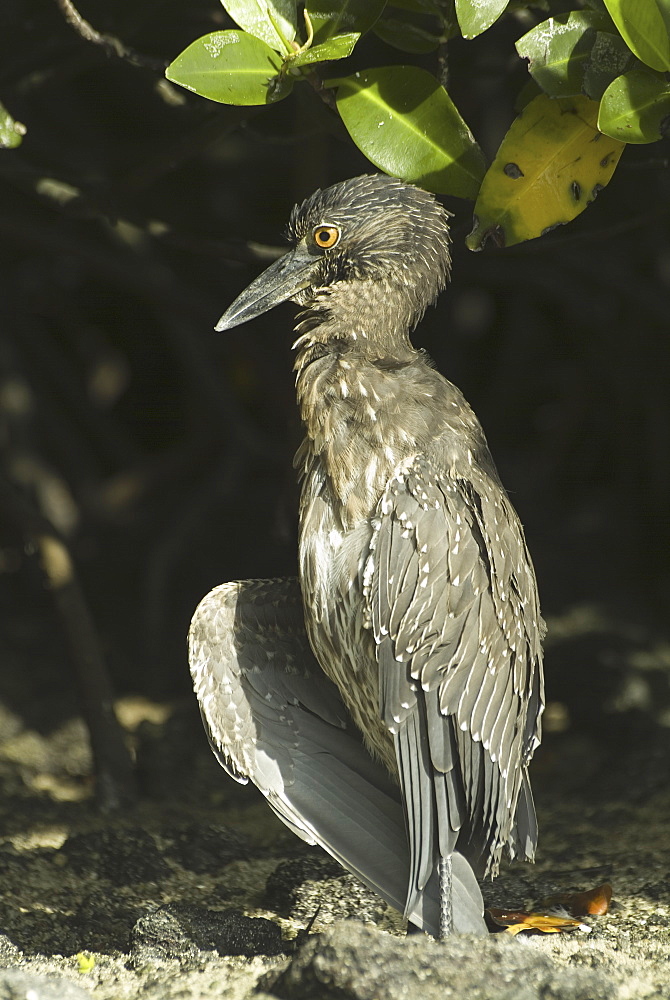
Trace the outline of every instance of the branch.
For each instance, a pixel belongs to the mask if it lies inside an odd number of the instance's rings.
[[[331,110],[337,112],[337,107],[334,95],[332,90],[325,87],[323,82],[317,71],[313,69],[304,73],[304,77],[326,106]]]
[[[76,574],[69,550],[54,526],[31,502],[26,494],[0,475],[0,507],[3,517],[17,525],[26,541],[34,545],[45,577],[53,596],[68,642],[78,681],[95,764],[98,801],[104,810],[115,810],[132,803],[136,796],[133,768],[113,706],[113,693],[94,623]]]
[[[93,26],[80,15],[71,0],[56,0],[57,5],[66,21],[83,40],[98,45],[103,48],[107,55],[121,59],[134,65],[149,69],[162,75],[166,67],[167,62],[143,55],[128,46],[115,36],[98,32]]]

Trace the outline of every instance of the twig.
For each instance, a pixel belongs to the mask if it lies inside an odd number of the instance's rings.
[[[83,40],[98,45],[103,48],[107,55],[116,57],[137,66],[149,69],[162,75],[168,63],[140,53],[128,46],[115,36],[99,32],[87,21],[78,12],[71,0],[55,0],[65,20]]]
[[[69,645],[76,672],[95,763],[98,801],[104,810],[118,809],[132,803],[136,796],[133,768],[113,707],[113,693],[94,623],[77,577],[67,545],[47,518],[39,512],[22,491],[14,487],[4,476],[0,476],[0,506],[3,516],[17,525],[26,540],[35,546],[43,572],[53,595]]]
[[[332,90],[325,87],[321,77],[314,69],[304,73],[304,77],[326,106],[337,113],[337,107],[334,95]]]

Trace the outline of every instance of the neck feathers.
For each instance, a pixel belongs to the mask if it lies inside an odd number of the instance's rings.
[[[306,436],[295,460],[303,481],[303,497],[327,490],[345,529],[371,516],[388,480],[401,462],[413,455],[417,444],[404,428],[408,402],[402,374],[407,373],[410,384],[415,369],[427,365],[422,357],[409,346],[404,350],[406,361],[395,358],[371,358],[370,339],[361,351],[356,348],[358,341],[345,342],[338,352],[310,334],[301,335],[305,339],[298,349],[296,386],[298,402]]]
[[[387,282],[359,280],[355,282],[343,281],[319,290],[300,317],[295,329],[297,336],[295,347],[298,352],[295,368],[299,370],[306,360],[305,348],[314,348],[321,354],[333,352],[339,355],[349,351],[372,362],[387,359],[405,363],[417,355],[409,340],[409,330],[415,326],[424,311],[406,294],[401,299]]]

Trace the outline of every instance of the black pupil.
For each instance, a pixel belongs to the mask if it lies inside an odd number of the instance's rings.
[[[321,243],[326,244],[329,242],[332,236],[331,232],[328,230],[322,230],[318,233],[317,238]]]

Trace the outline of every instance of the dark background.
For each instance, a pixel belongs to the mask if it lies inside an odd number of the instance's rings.
[[[297,493],[290,461],[300,433],[294,405],[290,347],[293,306],[283,306],[247,327],[216,335],[212,326],[233,298],[268,262],[254,244],[277,246],[291,206],[318,186],[374,169],[353,146],[336,119],[306,84],[272,108],[238,109],[215,105],[167,85],[158,72],[122,61],[79,39],[50,0],[4,0],[0,8],[0,100],[28,129],[20,149],[0,151],[0,475],[63,534],[69,546],[117,693],[140,693],[157,700],[190,698],[185,639],[191,613],[207,589],[224,580],[295,572]],[[474,255],[463,249],[473,206],[445,198],[454,215],[454,282],[414,335],[445,375],[460,386],[482,420],[502,476],[526,527],[550,629],[547,658],[549,753],[593,758],[618,761],[610,780],[665,781],[670,714],[667,612],[670,589],[670,523],[668,294],[670,259],[668,143],[628,148],[610,186],[576,223],[520,247]],[[70,649],[26,524],[6,508],[0,522],[0,698],[42,732],[79,710]],[[526,76],[512,43],[530,24],[509,19],[474,42],[450,44],[450,93],[490,157],[514,116],[513,101]],[[217,1],[87,0],[80,13],[147,56],[168,61],[199,35],[229,25]],[[358,47],[350,68],[407,61],[435,69],[434,57],[403,56],[372,37]]]

